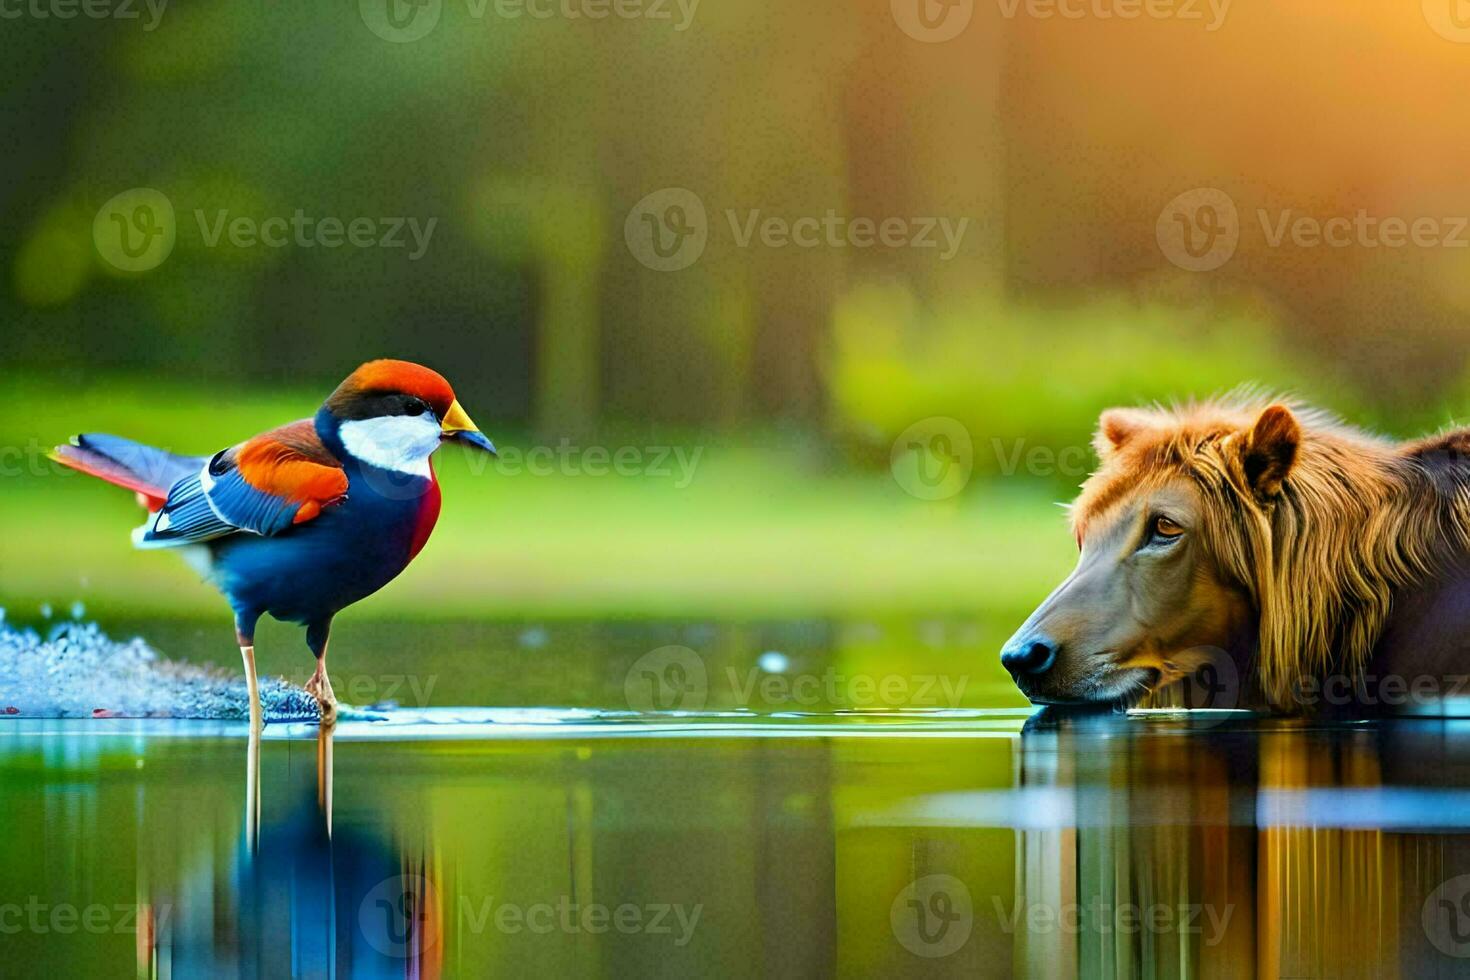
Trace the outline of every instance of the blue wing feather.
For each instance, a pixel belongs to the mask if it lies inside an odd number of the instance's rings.
[[[241,531],[241,526],[225,519],[211,504],[202,480],[206,467],[181,480],[172,487],[162,508],[152,515],[147,523],[135,530],[133,538],[135,546],[142,548],[158,548],[184,545],[206,541]]]
[[[179,480],[169,490],[166,501],[147,523],[134,532],[134,544],[141,548],[161,548],[202,542],[241,532],[271,536],[291,528],[304,506],[310,506],[302,520],[315,515],[323,504],[345,492],[347,480],[340,467],[303,423],[294,423],[236,447],[219,452],[195,472]],[[243,454],[253,445],[264,450],[270,466],[306,465],[312,473],[326,472],[330,486],[324,495],[276,493],[260,489],[246,479],[239,466]]]
[[[282,496],[258,489],[247,482],[239,469],[229,469],[213,478],[213,483],[207,490],[208,499],[218,513],[237,526],[264,535],[273,535],[290,527],[301,505],[301,501],[291,501]]]

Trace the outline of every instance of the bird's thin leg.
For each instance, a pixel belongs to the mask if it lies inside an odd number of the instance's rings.
[[[333,789],[333,728],[330,724],[319,727],[317,746],[317,783],[319,808],[324,817],[327,836],[331,837],[332,827]]]
[[[313,675],[305,686],[305,690],[317,699],[321,716],[321,724],[325,726],[334,725],[337,717],[337,703],[326,669],[326,658],[328,638],[331,622],[327,621],[309,624],[307,631],[307,643],[316,658],[316,666]]]
[[[252,728],[248,737],[245,798],[245,830],[248,852],[253,855],[257,851],[259,843],[260,803],[260,753],[261,733],[259,729]]]
[[[236,639],[241,651],[248,692],[250,724],[247,749],[246,790],[245,795],[245,830],[248,849],[251,854],[255,853],[259,840],[260,806],[260,751],[263,720],[254,652],[254,632],[257,616],[236,611]]]
[[[263,728],[263,716],[259,693],[258,680],[253,645],[242,645],[240,648],[247,681],[250,720],[252,733],[260,733]]]

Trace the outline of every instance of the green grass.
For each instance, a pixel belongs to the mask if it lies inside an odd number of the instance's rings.
[[[1075,555],[1052,489],[1022,480],[977,482],[951,501],[927,502],[909,497],[886,473],[857,473],[816,465],[806,452],[743,447],[732,441],[704,446],[691,482],[680,488],[678,475],[515,475],[453,446],[438,454],[445,503],[438,527],[425,552],[401,578],[359,606],[357,616],[397,617],[532,616],[705,616],[862,615],[878,610],[1025,612],[1064,574]],[[0,507],[0,602],[15,607],[82,600],[93,612],[114,610],[136,615],[191,615],[221,612],[220,599],[172,554],[133,551],[126,536],[142,515],[129,493],[59,468],[40,456],[44,448],[78,430],[108,431],[186,452],[206,453],[312,410],[321,394],[210,392],[137,383],[83,391],[24,381],[12,395],[32,410],[0,422],[0,447],[7,447]],[[527,440],[508,437],[480,419],[504,449],[529,449]],[[657,444],[658,438],[603,442],[607,446]]]

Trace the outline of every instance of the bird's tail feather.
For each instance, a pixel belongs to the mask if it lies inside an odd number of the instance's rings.
[[[181,478],[199,471],[206,461],[201,457],[185,457],[116,436],[94,433],[74,436],[68,445],[57,446],[49,456],[58,463],[118,486],[133,490],[151,512],[162,507],[172,486]]]

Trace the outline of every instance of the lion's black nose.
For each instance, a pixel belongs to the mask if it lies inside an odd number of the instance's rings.
[[[1055,662],[1059,645],[1044,635],[1033,634],[1022,638],[1014,639],[1006,645],[1001,654],[1002,665],[1015,677],[1019,678],[1023,674],[1038,675],[1047,671]]]

